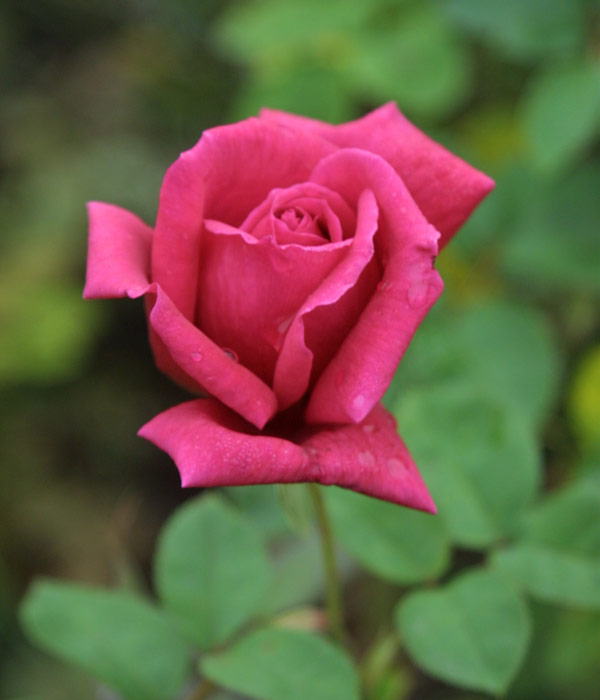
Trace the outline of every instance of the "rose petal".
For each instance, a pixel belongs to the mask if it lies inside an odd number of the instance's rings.
[[[86,283],[83,294],[84,298],[112,298],[128,296],[139,296],[149,284],[150,251],[153,232],[151,228],[130,212],[114,205],[97,202],[91,202],[87,204],[89,223],[89,233]]]
[[[298,444],[283,438],[257,434],[236,415],[213,399],[200,399],[181,404],[161,413],[140,429],[138,434],[167,452],[175,462],[180,472],[183,486],[205,487],[313,481],[329,485],[335,484],[399,504],[435,513],[435,506],[404,444],[395,432],[395,421],[383,407],[376,407],[362,425],[353,425],[313,432]]]
[[[448,151],[428,137],[405,118],[394,103],[388,103],[358,120],[337,126],[275,110],[264,109],[259,113],[262,119],[283,124],[292,128],[317,134],[342,147],[358,147],[380,155],[394,167],[404,180],[413,197],[427,218],[441,233],[440,250],[446,244],[479,203],[494,187],[493,180]]]
[[[257,238],[273,233],[273,226],[269,217],[274,217],[276,212],[299,203],[306,204],[312,200],[313,204],[309,208],[313,214],[319,213],[323,215],[327,224],[332,242],[337,242],[343,238],[353,236],[356,225],[356,216],[345,200],[336,192],[310,182],[305,182],[285,189],[279,188],[272,190],[264,201],[251,211],[241,225],[239,229],[250,232]],[[275,235],[279,243],[287,242],[280,239]],[[321,202],[317,207],[314,202]],[[268,225],[264,224],[267,219]]]
[[[319,429],[301,443],[310,457],[311,470],[317,469],[316,480],[323,484],[338,485],[371,496],[428,512],[436,513],[435,505],[406,446],[397,433],[395,418],[381,405],[376,405],[361,424]]]
[[[212,340],[185,318],[161,288],[154,283],[149,290],[150,305],[149,316],[149,324],[172,360],[175,366],[208,392],[238,413],[255,426],[262,428],[265,424],[277,411],[277,400],[272,390],[252,372],[237,362]]]
[[[301,481],[308,472],[308,457],[301,447],[283,439],[248,433],[250,426],[218,402],[210,399],[201,399],[180,404],[160,414],[142,427],[138,434],[167,452],[175,462],[180,472],[183,486],[199,486],[203,487]]]
[[[444,284],[431,264],[437,252],[438,232],[427,222],[398,175],[382,157],[357,149],[342,149],[319,163],[310,179],[343,193],[347,201],[356,201],[363,190],[372,189],[378,205],[380,216],[376,247],[383,269],[383,277],[360,318],[318,380],[312,392],[306,414],[307,421],[313,423],[336,423],[361,422],[387,390],[399,362],[417,328],[441,292]]]
[[[184,153],[168,170],[162,185],[152,253],[152,280],[158,283],[185,317],[192,320],[195,314],[203,219],[215,219],[238,227],[247,214],[263,200],[274,187],[286,187],[306,179],[312,168],[321,158],[336,149],[332,144],[308,132],[298,133],[282,126],[250,118],[240,123],[207,130],[195,147]]]
[[[295,313],[308,296],[343,258],[351,244],[350,240],[318,246],[278,245],[270,236],[257,240],[252,235],[218,222],[207,220],[206,227],[203,260],[199,283],[196,325],[219,345],[234,350],[242,363],[269,384],[272,380],[277,355],[288,327]]]
[[[314,351],[318,356],[318,366],[322,366],[333,354],[362,311],[376,283],[377,269],[357,287],[359,279],[373,258],[374,251],[373,238],[377,230],[378,209],[373,193],[367,190],[359,198],[357,229],[347,254],[307,299],[296,314],[287,332],[276,364],[273,386],[279,401],[280,410],[286,408],[301,398],[308,388],[313,363]],[[317,309],[324,310],[328,313],[322,313],[317,327],[312,328],[313,343],[307,344],[305,336],[305,318]],[[344,304],[336,304],[350,291],[353,297]]]

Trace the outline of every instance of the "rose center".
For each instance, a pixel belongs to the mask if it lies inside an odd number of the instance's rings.
[[[279,211],[275,211],[275,217],[284,224],[292,232],[313,234],[328,240],[330,240],[327,224],[322,219],[320,215],[312,215],[300,206],[291,206]]]

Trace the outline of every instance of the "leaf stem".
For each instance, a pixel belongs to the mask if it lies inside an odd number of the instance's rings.
[[[308,487],[311,495],[316,516],[317,526],[320,538],[322,554],[325,572],[326,586],[326,602],[329,624],[332,635],[342,647],[346,642],[346,634],[343,616],[341,591],[336,559],[333,535],[325,504],[319,486],[314,483],[309,483]]]

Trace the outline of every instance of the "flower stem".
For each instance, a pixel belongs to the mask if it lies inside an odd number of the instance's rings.
[[[330,631],[339,644],[344,645],[346,641],[346,635],[343,616],[340,583],[337,567],[333,535],[325,504],[319,486],[310,482],[308,486],[311,496],[316,516],[317,526],[319,533],[326,580],[326,601]]]
[[[198,684],[192,691],[191,695],[187,696],[186,700],[204,700],[210,696],[214,690],[216,690],[217,686],[207,679],[202,679]]]

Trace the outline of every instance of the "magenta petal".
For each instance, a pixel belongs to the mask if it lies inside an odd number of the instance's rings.
[[[308,247],[293,244],[280,246],[269,236],[257,240],[250,234],[216,221],[207,220],[198,295],[196,325],[220,346],[235,351],[242,365],[248,368],[267,383],[271,384],[278,352],[292,318],[307,297],[343,258],[351,244],[351,240]]]
[[[423,133],[405,118],[394,103],[388,103],[358,120],[337,126],[274,110],[263,109],[260,114],[261,118],[283,124],[289,127],[314,133],[341,147],[357,147],[381,155],[401,175],[413,197],[427,218],[442,234],[440,249],[446,244],[479,203],[494,187],[493,180],[448,151]]]
[[[302,448],[284,439],[247,433],[248,426],[236,415],[214,400],[202,399],[187,402],[174,407],[160,414],[142,427],[138,434],[167,452],[175,462],[180,472],[182,485],[203,487],[304,481],[309,474],[309,459]]]
[[[317,309],[329,311],[321,320],[315,335],[318,341],[318,364],[322,365],[333,353],[337,346],[340,336],[352,326],[373,289],[361,285],[359,290],[364,292],[362,300],[353,296],[351,307],[335,305],[348,291],[356,288],[359,279],[373,258],[374,250],[373,238],[377,230],[378,209],[373,193],[367,190],[362,193],[359,199],[356,231],[346,255],[306,300],[294,317],[287,332],[276,364],[273,386],[278,397],[280,410],[286,408],[301,398],[308,387],[313,363],[314,349],[307,346],[305,335],[305,318]]]
[[[443,283],[433,265],[439,234],[426,220],[395,171],[380,157],[358,149],[343,149],[325,159],[316,167],[311,179],[339,191],[349,201],[356,201],[363,190],[372,189],[379,208],[379,227],[377,235],[377,249],[383,268],[383,277],[359,319],[314,386],[305,417],[309,423],[345,423],[362,421],[386,391],[402,356],[419,325],[442,291]]]
[[[135,215],[126,210],[116,206],[99,202],[88,202],[89,232],[86,283],[83,295],[85,299],[98,298],[135,297],[143,294],[149,283],[148,276],[150,264],[150,253],[153,230]]]
[[[395,418],[382,406],[377,404],[362,423],[319,430],[301,444],[310,457],[311,473],[316,469],[316,480],[323,484],[342,486],[374,497],[428,512],[435,513],[436,507],[404,443],[397,433]]]
[[[306,180],[315,163],[337,148],[329,142],[307,132],[298,134],[282,126],[255,119],[249,119],[239,123],[207,130],[195,147],[184,153],[168,170],[162,185],[152,253],[152,280],[158,283],[186,318],[193,320],[197,295],[198,273],[201,253],[202,223],[204,219],[213,219],[238,227],[247,214],[266,198],[272,188],[288,186]]]
[[[158,415],[140,429],[138,434],[167,452],[175,462],[180,472],[183,486],[206,487],[276,483],[314,482],[345,487],[388,501],[434,513],[435,506],[403,442],[396,433],[394,419],[383,407],[377,406],[362,424],[314,431],[299,444],[284,438],[257,434],[239,417],[215,400],[201,399],[180,404]]]
[[[149,324],[161,343],[160,348],[168,353],[177,368],[195,381],[209,393],[237,412],[256,427],[261,428],[277,411],[277,401],[274,393],[265,383],[245,367],[239,364],[181,314],[163,290],[158,285],[152,285],[151,293],[155,294],[155,300],[149,312]]]

